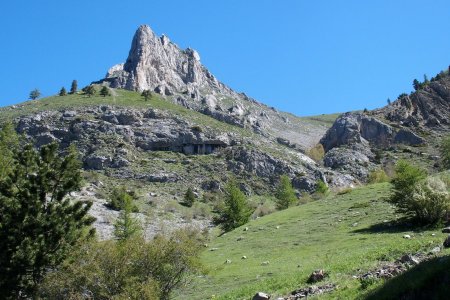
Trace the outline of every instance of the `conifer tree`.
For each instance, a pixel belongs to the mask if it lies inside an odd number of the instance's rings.
[[[194,204],[195,200],[195,195],[191,187],[189,187],[186,192],[184,196],[184,202],[186,206],[190,207]]]
[[[414,79],[413,82],[413,87],[417,92],[421,87],[421,86],[420,82],[416,79]]]
[[[224,231],[229,231],[233,229],[243,225],[247,223],[252,213],[252,211],[247,202],[247,200],[243,192],[239,188],[235,180],[231,179],[228,183],[225,189],[225,195],[224,204],[220,211],[218,216],[214,220],[215,223],[221,226]]]
[[[297,199],[295,192],[292,186],[291,181],[289,177],[285,175],[281,175],[279,185],[277,189],[276,195],[277,202],[276,200],[277,207],[279,210],[286,209],[296,203]]]
[[[35,89],[31,91],[29,95],[29,99],[34,100],[35,100],[41,96],[41,92],[37,89]]]
[[[143,96],[145,101],[149,100],[152,96],[152,94],[150,90],[144,90],[141,94],[142,98]]]
[[[78,87],[77,80],[73,80],[71,84],[70,94],[75,94],[77,91]]]
[[[94,86],[92,85],[90,85],[85,87],[81,90],[89,97],[93,96],[97,92]]]
[[[140,232],[142,228],[141,227],[138,220],[135,219],[131,214],[133,206],[132,203],[133,199],[130,194],[124,193],[122,201],[124,205],[123,209],[120,213],[119,217],[114,225],[115,228],[114,233],[115,237],[119,240],[126,240]]]
[[[59,96],[66,96],[67,94],[65,87],[62,87],[59,93]]]
[[[35,298],[36,288],[47,271],[57,266],[65,259],[72,248],[78,241],[88,235],[84,228],[93,223],[93,218],[87,215],[92,203],[83,201],[73,202],[66,197],[69,192],[79,189],[81,185],[80,164],[77,159],[77,152],[73,147],[63,159],[58,154],[58,144],[50,144],[43,147],[38,151],[30,144],[13,151],[13,166],[4,179],[0,180],[0,242],[0,289],[4,298]]]
[[[4,180],[4,179],[12,169],[14,161],[13,157],[14,153],[19,146],[19,137],[16,132],[12,123],[4,123],[0,132],[0,181]]]
[[[103,86],[101,90],[100,91],[100,95],[104,97],[112,95],[111,94],[109,88],[107,86]]]

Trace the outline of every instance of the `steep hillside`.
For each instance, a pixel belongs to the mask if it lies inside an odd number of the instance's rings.
[[[311,285],[307,283],[308,276],[315,270],[322,269],[330,275],[325,281],[314,284],[318,286],[336,286],[334,291],[321,295],[320,299],[355,299],[379,286],[384,281],[376,280],[363,291],[360,277],[367,273],[393,263],[405,254],[426,255],[432,249],[440,245],[446,235],[437,230],[427,229],[416,229],[396,226],[395,221],[398,217],[391,206],[383,200],[389,190],[389,183],[365,186],[344,194],[330,195],[324,199],[272,214],[253,221],[229,233],[212,239],[205,250],[203,260],[207,267],[207,275],[195,279],[190,289],[182,291],[179,298],[202,299],[249,299],[257,292],[265,292],[271,294],[273,299],[289,295],[291,291]],[[449,250],[443,250],[440,254],[450,254]],[[411,238],[403,238],[408,234]]]
[[[232,176],[236,176],[245,192],[255,198],[253,206],[266,205],[258,200],[258,196],[272,194],[280,175],[287,174],[300,195],[314,191],[318,179],[325,180],[333,187],[353,185],[353,178],[325,169],[290,144],[284,144],[266,137],[250,129],[222,122],[203,114],[176,104],[156,94],[147,102],[136,92],[113,89],[113,96],[107,97],[96,96],[90,97],[82,94],[52,97],[0,109],[0,121],[12,120],[16,125],[17,131],[26,135],[38,146],[53,142],[59,143],[63,148],[72,143],[78,147],[85,172],[87,187],[75,197],[95,199],[93,214],[98,218],[96,225],[102,239],[111,237],[112,225],[118,213],[107,208],[105,204],[113,187],[123,185],[136,190],[139,195],[140,217],[146,222],[149,236],[165,227],[173,228],[193,224],[204,228],[210,225],[211,212],[226,181]],[[192,209],[183,206],[183,196],[189,186],[194,190],[198,200]],[[328,124],[306,119],[298,119],[303,128],[322,128]]]

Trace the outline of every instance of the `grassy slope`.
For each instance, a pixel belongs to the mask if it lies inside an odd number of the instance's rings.
[[[204,250],[203,261],[210,271],[205,277],[196,279],[189,290],[183,291],[183,295],[188,295],[194,299],[209,299],[214,295],[219,299],[249,299],[256,291],[263,291],[278,295],[284,295],[295,289],[306,285],[306,279],[313,270],[323,268],[330,273],[329,282],[338,283],[339,287],[337,291],[321,297],[321,299],[334,298],[349,299],[354,298],[361,293],[359,281],[351,276],[376,267],[382,260],[393,261],[405,253],[412,253],[422,250],[426,251],[442,243],[444,235],[437,230],[424,230],[419,233],[407,228],[403,230],[388,226],[385,220],[394,220],[396,217],[391,207],[381,199],[388,193],[389,183],[361,187],[343,195],[330,195],[325,199],[272,214],[250,222],[247,226],[249,230],[244,232],[242,227],[211,241],[209,248],[219,248],[215,251]],[[403,238],[403,234],[410,234],[413,238],[409,240]],[[266,261],[271,262],[267,267],[260,264]],[[228,259],[232,260],[231,264],[223,263]],[[245,254],[246,260],[241,259]],[[238,241],[239,236],[244,239]]]

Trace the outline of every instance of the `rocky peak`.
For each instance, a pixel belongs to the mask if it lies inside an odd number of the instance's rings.
[[[163,94],[170,95],[177,93],[183,94],[187,92],[194,98],[198,97],[200,93],[197,91],[201,88],[210,92],[216,92],[230,94],[231,90],[218,83],[214,76],[200,63],[200,56],[197,51],[190,48],[182,50],[165,35],[159,37],[146,25],[142,25],[137,30],[133,38],[128,57],[125,63],[113,66],[108,72],[104,81],[110,82],[111,87],[140,91],[149,89],[156,92],[163,91]]]

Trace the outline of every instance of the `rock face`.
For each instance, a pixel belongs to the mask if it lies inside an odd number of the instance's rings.
[[[377,165],[374,162],[375,155],[371,149],[379,150],[387,148],[394,144],[421,145],[426,143],[425,139],[419,136],[407,128],[398,129],[374,117],[361,113],[346,113],[338,118],[320,141],[326,152],[323,161],[325,166],[354,176],[361,181],[366,181],[371,170],[377,169]]]
[[[396,130],[391,126],[375,118],[359,113],[346,113],[339,117],[321,140],[320,142],[324,147],[325,151],[344,145],[350,145],[358,143],[365,144],[372,143],[380,147],[387,147],[393,143],[400,143],[412,145],[417,145],[425,143],[425,140],[407,129]]]
[[[232,172],[250,180],[242,187],[248,195],[253,193],[252,178],[259,178],[269,190],[275,186],[280,175],[286,174],[290,177],[295,188],[299,191],[311,192],[315,190],[317,180],[321,179],[332,186],[348,186],[353,184],[354,178],[341,175],[337,172],[322,169],[305,155],[287,147],[282,147],[275,141],[266,140],[261,136],[253,133],[253,138],[244,138],[236,132],[223,132],[204,125],[199,126],[189,120],[162,110],[129,108],[102,105],[93,107],[84,107],[70,111],[46,111],[33,115],[20,117],[16,120],[18,132],[27,135],[38,146],[58,141],[63,149],[71,144],[75,144],[81,153],[85,170],[102,170],[117,178],[139,180],[149,183],[176,183],[182,185],[187,182],[204,190],[213,191],[220,191],[227,178],[223,173]],[[257,147],[278,147],[285,152],[281,157],[267,154]],[[179,159],[157,159],[163,153],[178,153]],[[200,155],[214,155],[213,158],[195,159]],[[151,156],[153,161],[144,158]]]

